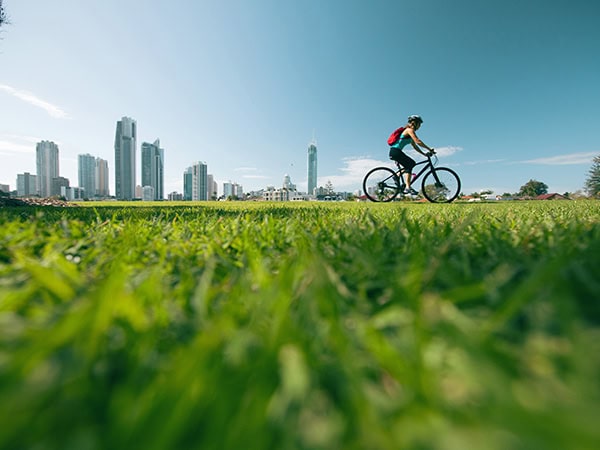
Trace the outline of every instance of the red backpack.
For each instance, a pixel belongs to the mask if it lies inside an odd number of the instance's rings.
[[[397,129],[389,136],[389,137],[387,141],[388,145],[392,146],[393,145],[399,140],[402,133],[405,129],[405,127],[401,127]]]

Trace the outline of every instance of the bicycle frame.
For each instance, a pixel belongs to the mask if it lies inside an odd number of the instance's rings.
[[[412,178],[411,183],[415,182],[417,180],[425,173],[429,170],[432,170],[435,166],[432,160],[431,156],[427,156],[427,159],[416,163],[413,169],[420,165],[424,165],[422,169],[416,174],[414,178]],[[403,175],[408,173],[405,168],[400,165],[400,163],[396,162],[398,169],[396,173],[399,178],[401,188],[405,187],[405,181],[402,176]],[[436,179],[437,183],[440,181]]]

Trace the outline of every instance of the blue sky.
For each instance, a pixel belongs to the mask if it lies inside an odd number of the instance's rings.
[[[77,186],[77,154],[88,153],[108,160],[114,194],[114,137],[116,121],[126,115],[138,121],[138,152],[142,141],[160,140],[165,152],[165,192],[182,191],[182,171],[196,161],[205,161],[219,183],[230,180],[242,184],[245,191],[280,185],[287,173],[302,191],[306,189],[307,146],[315,135],[318,148],[318,174],[320,186],[330,180],[337,190],[357,190],[366,171],[375,165],[388,164],[387,136],[411,114],[421,114],[425,121],[418,135],[440,153],[439,165],[451,167],[461,175],[465,194],[489,188],[496,193],[515,192],[531,178],[545,182],[552,193],[581,190],[594,156],[600,154],[600,26],[600,1],[512,0],[501,1],[449,0],[392,1],[326,0],[120,0],[86,1],[3,0],[11,22],[0,33],[0,182],[15,188],[17,173],[35,172],[35,143],[43,139],[60,144],[60,173]]]

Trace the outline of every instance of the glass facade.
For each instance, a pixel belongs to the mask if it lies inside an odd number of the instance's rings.
[[[92,198],[96,196],[96,158],[89,154],[80,154],[78,157],[78,186],[84,190],[84,198]]]
[[[314,190],[317,186],[317,148],[315,143],[311,143],[308,148],[308,194],[310,195],[314,194]]]
[[[135,198],[136,174],[136,142],[137,136],[136,121],[128,117],[124,117],[117,123],[115,139],[115,194],[117,199],[124,200],[130,200]]]
[[[142,143],[141,149],[142,163],[142,187],[151,186],[154,190],[154,200],[164,200],[164,150],[160,148],[160,142],[158,139],[152,144],[146,142]]]

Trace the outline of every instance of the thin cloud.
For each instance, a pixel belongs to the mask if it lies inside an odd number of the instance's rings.
[[[4,135],[0,135],[0,154],[5,155],[19,155],[35,153],[36,144],[42,140],[34,137],[14,135],[10,134],[6,134]]]
[[[67,113],[63,109],[44,100],[29,92],[17,89],[7,85],[0,84],[0,91],[3,91],[25,102],[44,110],[52,117],[60,119],[64,119],[69,117]]]
[[[462,164],[472,166],[470,165],[490,164],[495,164],[500,163],[506,161],[505,159],[490,159],[486,160],[483,160],[469,161]]]
[[[459,152],[463,150],[461,147],[449,146],[444,146],[446,147],[441,147],[435,148],[435,151],[438,156],[443,157],[447,157]]]
[[[37,144],[43,140],[43,139],[35,137],[9,134],[0,135],[0,154],[5,155],[19,155],[35,153]],[[57,141],[53,141],[56,145],[61,146],[61,142]]]
[[[43,139],[37,137],[18,135],[11,134],[1,135],[0,138],[2,138],[11,140],[15,140],[24,141],[30,143],[36,144],[43,140]],[[57,145],[59,145],[58,142]]]
[[[254,175],[249,174],[245,175],[242,175],[242,178],[249,179],[269,179],[270,177],[263,175]]]
[[[18,143],[0,140],[0,154],[6,155],[15,154],[26,154],[35,152],[35,148],[30,145],[18,144]]]
[[[253,172],[257,172],[259,168],[253,167],[239,167],[234,169],[234,172],[242,172],[241,177],[245,179],[257,179],[259,180],[264,179],[268,179],[271,177],[264,175],[250,173]]]
[[[338,170],[343,173],[332,175],[318,177],[318,186],[324,186],[329,180],[336,190],[349,189],[354,190],[360,186],[365,175],[372,168],[380,166],[385,166],[393,168],[393,162],[389,161],[385,161],[364,157],[359,157],[355,158],[345,158],[343,162],[345,166]]]
[[[522,163],[534,164],[547,165],[567,165],[590,164],[594,157],[598,155],[598,152],[582,152],[578,153],[574,153],[565,155],[558,155],[556,156],[522,161]]]

